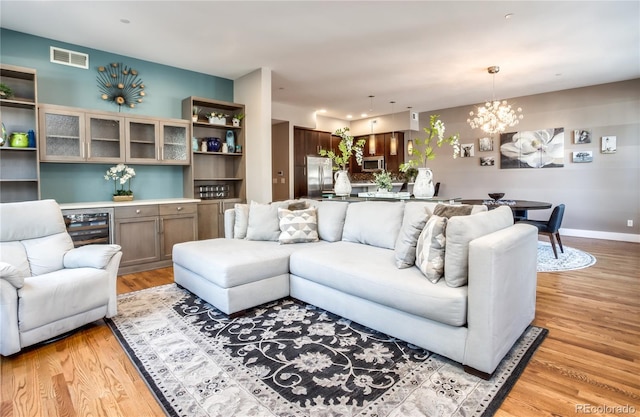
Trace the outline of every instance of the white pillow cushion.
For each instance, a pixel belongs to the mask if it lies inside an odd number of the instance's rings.
[[[234,206],[235,219],[234,224],[233,237],[237,239],[245,239],[247,234],[249,214],[249,205],[247,204],[236,203]]]
[[[334,242],[342,240],[343,231],[346,214],[349,202],[345,201],[311,201],[310,205],[317,208],[318,224],[318,230],[319,238],[325,241]]]
[[[429,281],[435,284],[441,279],[444,273],[445,257],[445,232],[447,224],[447,218],[433,215],[429,218],[417,241],[416,254],[416,265],[426,277]]]
[[[282,208],[278,208],[279,225],[281,232],[278,241],[283,244],[314,242],[319,240],[318,234],[317,213],[317,208],[312,208],[297,210],[291,210]]]
[[[5,262],[0,262],[0,278],[1,278],[7,281],[11,284],[16,288],[23,288],[25,276],[14,266]]]
[[[246,239],[260,241],[278,241],[280,233],[278,214],[278,205],[274,204],[262,204],[252,201],[249,207],[248,225],[247,230]]]
[[[511,208],[506,206],[502,206],[492,210],[466,216],[454,216],[448,220],[446,232],[445,273],[445,279],[448,286],[455,287],[463,286],[467,284],[468,276],[468,248],[471,241],[479,237],[486,235],[513,225],[513,216]]]
[[[401,269],[410,267],[415,264],[416,256],[416,247],[418,239],[426,224],[430,214],[429,210],[423,205],[410,203],[405,206],[402,225],[395,243],[395,260],[397,268]]]
[[[394,249],[396,239],[402,224],[405,203],[399,202],[370,201],[350,203],[347,209],[342,239],[343,241],[347,241],[366,244],[373,246],[390,249]]]

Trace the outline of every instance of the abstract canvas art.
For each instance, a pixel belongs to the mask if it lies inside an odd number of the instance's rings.
[[[552,168],[564,166],[564,128],[551,128],[542,130],[514,132],[506,133],[500,135],[500,153],[501,169],[520,168]]]

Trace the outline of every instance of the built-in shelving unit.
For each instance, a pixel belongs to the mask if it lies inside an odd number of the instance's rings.
[[[192,152],[192,164],[189,171],[185,172],[184,179],[185,197],[198,198],[202,200],[198,207],[198,218],[199,226],[198,235],[200,239],[207,239],[221,236],[223,232],[223,215],[226,208],[232,207],[237,202],[244,202],[246,198],[245,139],[244,118],[235,127],[232,122],[232,116],[245,114],[245,105],[234,103],[197,97],[187,97],[182,102],[182,118],[192,122]],[[227,136],[231,131],[233,135],[233,149],[229,146],[228,152],[214,151],[202,151],[202,142],[212,138],[219,138],[220,142],[227,143]],[[214,112],[228,115],[225,124],[209,123],[206,116]],[[194,107],[198,108],[197,120],[193,120],[193,112]]]
[[[40,198],[40,179],[38,155],[37,102],[37,83],[36,70],[8,65],[0,64],[0,81],[11,89],[14,95],[9,98],[0,98],[0,118],[5,127],[7,136],[5,145],[0,148],[0,203],[36,200]],[[36,136],[36,145],[24,148],[14,148],[9,146],[9,139],[12,132],[22,132],[26,133],[32,129]]]

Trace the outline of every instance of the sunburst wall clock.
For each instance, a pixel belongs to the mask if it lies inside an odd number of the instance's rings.
[[[112,63],[106,66],[102,66],[98,67],[98,74],[97,78],[99,90],[103,100],[112,102],[120,107],[125,106],[135,108],[137,104],[141,104],[146,94],[144,90],[145,87],[141,78],[136,70],[120,63]]]

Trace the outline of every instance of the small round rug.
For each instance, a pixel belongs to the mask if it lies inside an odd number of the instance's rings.
[[[570,247],[564,246],[564,253],[560,252],[560,249],[557,245],[558,259],[555,258],[551,244],[547,242],[540,242],[539,240],[538,245],[537,272],[552,272],[576,270],[585,268],[591,266],[596,263],[596,258],[589,253]]]

